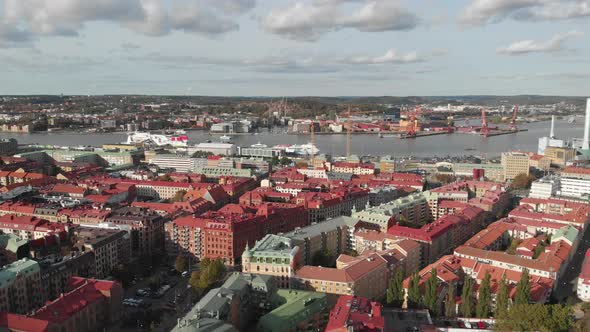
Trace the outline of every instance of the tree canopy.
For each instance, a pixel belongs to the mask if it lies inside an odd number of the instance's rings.
[[[525,269],[522,274],[519,283],[517,284],[515,297],[514,301],[515,305],[520,304],[527,304],[529,303],[531,288],[529,273],[527,269]]]
[[[491,275],[487,271],[485,276],[480,286],[478,294],[478,301],[476,307],[476,316],[479,318],[487,318],[490,316],[491,306],[491,287],[490,283],[491,279]]]
[[[473,315],[474,304],[473,293],[473,281],[467,274],[464,279],[463,288],[462,290],[460,310],[463,317],[472,317]]]
[[[180,273],[184,272],[186,270],[187,264],[187,258],[182,255],[178,255],[176,258],[175,263],[175,269]]]
[[[559,305],[523,304],[515,304],[507,312],[497,319],[496,330],[501,331],[524,331],[561,332],[572,331],[574,323],[572,316],[572,308],[569,306]]]
[[[527,175],[526,173],[520,173],[514,177],[511,184],[511,188],[516,189],[529,189],[532,183],[535,179],[535,177],[531,175]]]
[[[403,274],[404,276],[403,270],[398,268],[390,280],[386,295],[387,295],[387,304],[392,306],[399,307],[402,305],[404,296],[403,281]]]
[[[437,299],[438,281],[437,272],[435,268],[432,268],[430,272],[430,276],[425,285],[424,304],[430,311],[435,317],[438,313]]]

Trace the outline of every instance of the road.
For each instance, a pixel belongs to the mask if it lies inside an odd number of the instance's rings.
[[[165,273],[171,269],[164,267],[158,269],[151,275],[165,275],[169,284],[176,282],[176,284],[167,291],[161,298],[142,297],[136,296],[136,290],[144,288],[149,288],[149,277],[143,279],[125,290],[124,299],[130,298],[141,299],[146,303],[152,304],[148,309],[131,307],[123,305],[122,317],[133,317],[133,315],[150,310],[154,313],[161,312],[160,323],[153,331],[169,331],[177,324],[177,319],[184,316],[192,307],[192,290],[187,288],[188,283],[188,279],[179,275],[169,276]],[[119,321],[117,325],[109,327],[109,331],[127,332],[130,331],[149,331],[149,326],[141,326],[140,322],[134,327],[122,327],[121,324],[124,318]],[[173,301],[178,297],[178,301]]]
[[[579,275],[586,251],[590,248],[590,227],[586,227],[585,231],[581,239],[577,249],[566,269],[563,275],[560,279],[559,284],[554,291],[554,297],[560,302],[564,301],[571,296],[575,297],[576,279]]]

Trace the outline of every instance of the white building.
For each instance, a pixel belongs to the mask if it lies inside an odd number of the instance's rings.
[[[590,195],[590,180],[568,177],[563,177],[562,175],[561,182],[561,190],[559,194],[562,196],[580,198],[585,198],[585,196]]]
[[[156,165],[162,169],[168,168],[172,168],[179,172],[188,172],[192,171],[196,168],[196,164],[195,159],[183,156],[179,156],[172,154],[161,154],[155,156],[151,161],[151,163]]]
[[[189,147],[187,150],[191,155],[195,152],[199,151],[210,152],[216,155],[221,155],[232,156],[238,154],[238,149],[235,144],[227,143],[199,143],[193,147]]]
[[[585,198],[585,196],[590,195],[590,169],[581,168],[577,167],[567,167],[561,174],[561,182],[560,195],[570,197],[581,198]]]
[[[576,292],[579,299],[585,302],[590,302],[590,250],[586,251],[586,252],[580,275],[578,275]]]
[[[544,199],[552,197],[557,195],[560,190],[560,178],[556,176],[547,176],[537,180],[532,183],[530,192],[529,197],[536,198]]]

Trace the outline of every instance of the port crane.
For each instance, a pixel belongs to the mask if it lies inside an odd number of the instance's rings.
[[[490,131],[487,120],[485,108],[482,108],[482,126],[481,124],[480,134],[485,137],[488,137],[490,133]]]
[[[510,131],[518,131],[518,129],[516,121],[518,110],[519,109],[518,105],[516,105],[513,110],[513,113],[509,128]]]

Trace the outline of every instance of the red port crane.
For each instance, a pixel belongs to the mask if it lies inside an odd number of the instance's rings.
[[[490,133],[490,129],[489,129],[487,120],[485,108],[482,108],[482,125],[480,130],[480,134],[483,136],[487,137]]]
[[[513,113],[509,128],[512,131],[518,131],[518,130],[517,126],[516,121],[518,110],[518,105],[516,105],[513,110]]]

